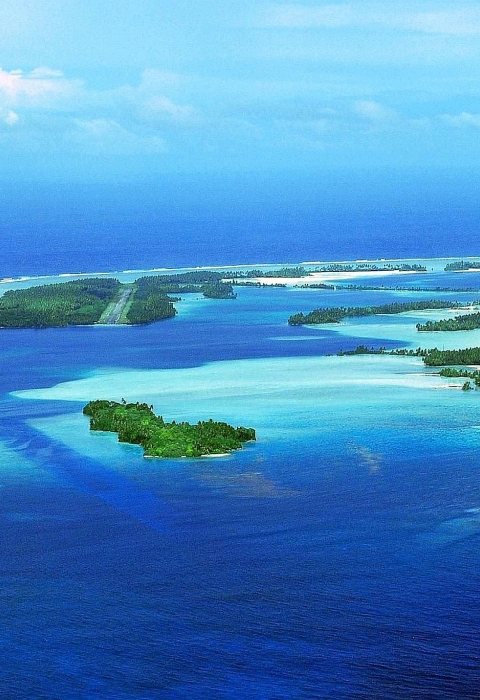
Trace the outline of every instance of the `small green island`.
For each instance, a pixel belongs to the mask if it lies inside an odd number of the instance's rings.
[[[156,416],[153,411],[153,407],[143,403],[127,403],[122,398],[122,402],[103,400],[95,400],[88,403],[83,409],[83,414],[90,417],[90,431],[117,432],[119,442],[140,445],[144,450],[144,457],[169,458],[192,457],[225,454],[242,448],[243,443],[257,440],[254,428],[239,427],[235,428],[227,423],[210,420],[191,424],[187,422],[165,422],[162,416]]]

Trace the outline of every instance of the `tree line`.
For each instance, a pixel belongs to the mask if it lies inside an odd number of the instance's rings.
[[[377,306],[353,307],[342,307],[322,308],[316,309],[306,314],[301,312],[293,315],[288,319],[289,325],[319,324],[328,323],[338,323],[343,319],[349,317],[362,317],[380,314],[397,314],[412,311],[431,309],[458,308],[463,304],[456,302],[437,300],[421,300],[423,301],[405,302],[394,302]]]
[[[480,269],[480,261],[467,261],[461,260],[446,264],[444,271],[458,271],[473,270]]]
[[[480,328],[480,312],[475,312],[475,313],[460,315],[450,319],[444,319],[437,321],[428,321],[423,324],[417,323],[416,327],[418,331],[423,332],[450,331],[457,331],[472,330]]]

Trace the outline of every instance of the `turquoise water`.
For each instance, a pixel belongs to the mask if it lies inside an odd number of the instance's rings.
[[[380,356],[334,356],[361,343],[378,346],[454,346],[480,344],[479,333],[417,334],[414,323],[446,314],[430,312],[352,320],[332,327],[288,327],[289,314],[323,305],[357,305],[431,297],[432,293],[239,288],[235,301],[184,300],[175,319],[141,328],[76,328],[1,332],[2,396],[0,407],[0,530],[3,671],[1,688],[6,698],[214,698],[379,698],[477,698],[480,679],[478,659],[480,491],[478,464],[480,429],[478,392],[461,392],[461,381],[442,379],[417,358]],[[258,441],[223,458],[146,460],[139,447],[119,444],[114,435],[92,434],[80,409],[90,398],[123,398],[150,402],[166,420],[197,420],[212,417],[257,428]],[[410,284],[459,284],[459,275],[407,276]]]

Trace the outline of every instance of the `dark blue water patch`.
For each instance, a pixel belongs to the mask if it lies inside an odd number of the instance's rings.
[[[32,547],[16,552],[18,577],[3,577],[1,590],[7,613],[2,632],[8,691],[22,681],[33,697],[50,681],[50,693],[69,697],[187,697],[199,698],[214,697],[330,697],[406,697],[449,697],[455,675],[462,671],[460,687],[468,699],[479,677],[475,663],[476,615],[479,580],[475,571],[468,582],[455,570],[447,572],[444,589],[439,583],[445,572],[441,560],[429,561],[426,569],[416,560],[398,562],[390,550],[398,533],[377,514],[354,515],[350,523],[323,494],[278,501],[274,508],[267,501],[224,500],[200,490],[190,500],[178,499],[184,514],[177,522],[177,529],[156,540],[144,529],[122,528],[101,510],[80,506],[75,495],[66,493],[62,502],[44,490],[42,513],[74,515],[74,529],[31,522],[16,524],[17,543],[25,534]],[[0,546],[8,569],[14,555],[10,538]],[[7,504],[10,508],[18,496],[22,507],[33,494],[10,493]],[[22,571],[36,565],[34,579]],[[44,539],[50,543],[47,549],[33,547]],[[465,549],[461,556],[470,558],[472,550]]]
[[[68,484],[122,512],[142,524],[161,532],[165,528],[166,507],[154,494],[140,487],[114,470],[106,468],[91,458],[79,454],[64,445],[41,434],[23,423],[16,423],[10,419],[8,423],[8,432],[3,438],[10,448],[17,448],[18,452],[41,468]]]

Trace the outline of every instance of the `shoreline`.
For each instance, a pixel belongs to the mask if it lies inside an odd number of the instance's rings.
[[[249,278],[248,282],[256,283],[260,283],[265,286],[271,286],[281,284],[288,286],[297,286],[301,284],[313,284],[332,281],[336,281],[348,279],[398,275],[421,274],[426,274],[428,273],[411,270],[388,270],[384,271],[366,270],[358,270],[360,271],[330,272],[313,272],[309,275],[291,278],[287,277],[263,277]]]
[[[64,280],[68,278],[75,278],[105,276],[110,277],[120,275],[132,275],[141,276],[151,274],[186,272],[202,270],[209,270],[228,271],[232,269],[245,269],[291,267],[301,265],[312,266],[338,264],[382,264],[395,262],[416,263],[438,263],[444,261],[456,260],[457,257],[445,256],[447,257],[417,258],[410,257],[400,258],[388,258],[314,261],[302,262],[289,262],[237,263],[233,264],[171,267],[160,267],[119,270],[79,272],[67,272],[33,275],[6,276],[0,279],[0,285],[18,284],[43,280]],[[390,270],[386,271],[367,271],[354,272],[319,272],[314,274],[321,275],[341,275],[340,279],[347,279],[349,275],[361,275],[380,276],[391,274],[426,274],[413,271]],[[479,256],[459,256],[466,260],[477,260]],[[313,273],[305,279],[312,281]],[[293,278],[297,282],[305,278]],[[474,273],[475,269],[466,271]],[[275,278],[260,278],[271,280]],[[280,279],[285,283],[285,277]],[[326,279],[333,279],[331,276]]]

